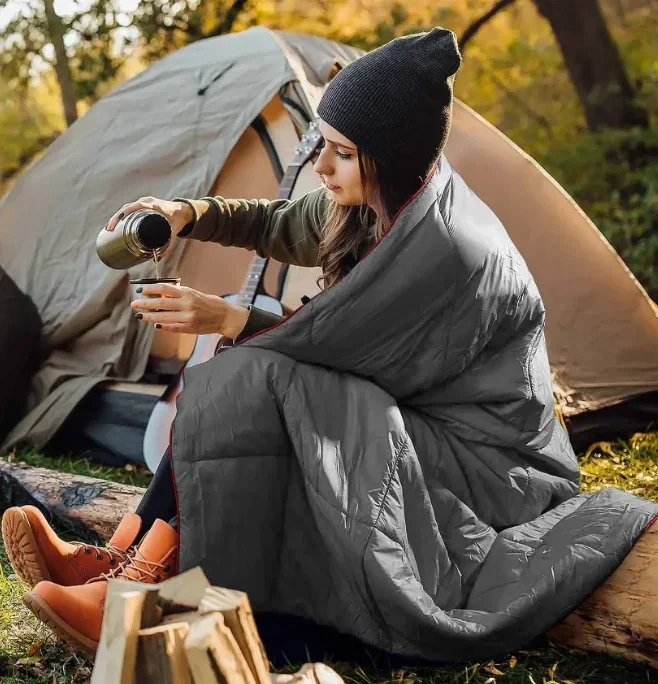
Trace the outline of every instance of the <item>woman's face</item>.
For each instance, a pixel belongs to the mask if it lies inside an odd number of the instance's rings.
[[[323,183],[334,201],[341,205],[348,206],[360,205],[364,203],[356,145],[324,121],[320,120],[319,125],[320,132],[324,139],[324,144],[313,167],[314,171],[319,175]]]

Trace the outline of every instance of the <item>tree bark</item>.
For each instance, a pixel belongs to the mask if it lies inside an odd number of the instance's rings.
[[[649,119],[647,112],[634,99],[635,95],[617,47],[610,34],[597,0],[571,0],[567,3],[560,0],[532,0],[541,15],[549,22],[562,53],[565,65],[578,94],[589,129],[593,131],[602,127],[627,128],[635,126],[648,127]]]
[[[71,125],[78,119],[77,104],[74,86],[64,42],[64,27],[60,17],[54,12],[53,0],[44,0],[45,11],[51,40],[54,48],[56,57],[55,70],[61,93],[62,102],[67,126]]]

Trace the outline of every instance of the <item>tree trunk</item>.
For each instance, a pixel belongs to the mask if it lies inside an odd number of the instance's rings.
[[[602,127],[627,128],[635,126],[648,127],[649,121],[647,112],[634,101],[635,93],[630,83],[618,50],[609,32],[597,0],[533,0],[538,10],[549,22],[562,53],[565,65],[582,104],[589,129],[596,130]]]
[[[53,0],[44,0],[44,3],[50,38],[54,48],[56,57],[55,71],[61,91],[62,100],[67,127],[78,119],[77,106],[74,85],[64,44],[64,27],[61,20],[54,10]]]

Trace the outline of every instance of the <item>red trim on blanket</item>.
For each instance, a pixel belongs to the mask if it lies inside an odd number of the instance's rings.
[[[365,259],[380,243],[392,228],[395,222],[401,213],[422,191],[433,177],[437,167],[439,159],[437,160],[431,170],[426,179],[420,187],[398,210],[393,218],[389,227],[382,237],[359,261],[359,263]],[[238,346],[251,339],[257,336],[275,328],[283,324],[304,307],[301,305],[289,315],[282,320],[268,327],[254,333],[240,342]]]
[[[658,515],[651,519],[645,528],[645,531],[658,520]]]

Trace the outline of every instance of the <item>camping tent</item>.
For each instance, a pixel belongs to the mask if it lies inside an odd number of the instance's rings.
[[[139,440],[149,412],[163,387],[141,383],[146,369],[172,370],[190,353],[194,338],[157,332],[135,320],[129,308],[128,278],[153,276],[151,262],[124,272],[108,270],[95,255],[95,237],[109,216],[123,204],[145,194],[160,197],[214,195],[275,198],[278,182],[332,72],[361,54],[358,50],[320,38],[254,28],[244,32],[200,41],[171,54],[102,98],[23,173],[0,203],[0,265],[36,304],[44,324],[44,361],[32,381],[29,410],[4,441],[5,447],[24,442],[40,447],[51,439],[70,415],[81,426],[80,406],[95,396],[95,429],[116,439],[116,425]],[[534,161],[464,104],[457,102],[446,156],[456,169],[500,217],[532,270],[547,307],[547,340],[557,396],[568,420],[606,407],[628,403],[658,389],[658,318],[655,306],[601,234],[559,186]],[[207,292],[224,293],[238,290],[251,257],[247,251],[182,240],[164,263],[165,275],[179,274],[185,284]],[[285,269],[284,304],[296,309],[301,294],[314,296],[316,269]],[[317,179],[307,165],[298,180],[293,198],[317,186]],[[266,290],[276,293],[279,264],[271,263],[265,278]],[[119,407],[128,407],[126,419],[117,414]]]

